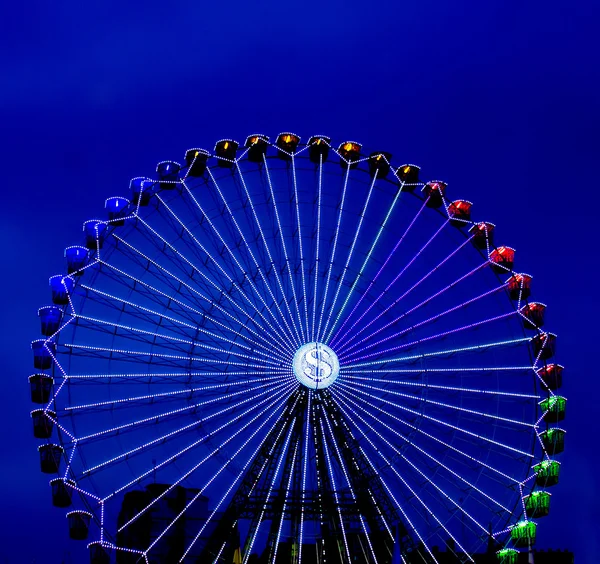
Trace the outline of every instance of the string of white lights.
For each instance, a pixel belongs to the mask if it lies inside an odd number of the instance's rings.
[[[289,282],[291,289],[298,322],[299,332],[302,337],[306,340],[306,336],[302,334],[303,330],[303,325],[299,308],[299,303],[295,285],[292,274],[292,266],[290,262],[280,217],[270,172],[266,157],[263,155],[264,170],[267,180],[274,212],[278,228],[279,238],[281,245],[288,274]]]
[[[285,317],[282,313],[279,304],[263,271],[255,257],[251,247],[231,210],[230,206],[213,174],[209,169],[209,176],[228,213],[258,272],[268,292],[273,304],[279,313],[279,317],[276,316],[272,309],[265,301],[252,279],[245,270],[233,253],[226,241],[219,232],[210,218],[204,211],[189,189],[186,190],[201,212],[203,219],[205,219],[213,230],[221,242],[231,255],[236,265],[248,281],[254,291],[270,313],[272,318],[285,336],[289,347],[293,349],[297,346],[297,342],[294,342],[294,337]],[[279,322],[279,318],[283,321],[286,327],[285,331]]]
[[[284,290],[281,278],[279,274],[279,270],[276,266],[260,220],[256,211],[254,204],[241,168],[237,162],[236,166],[243,189],[251,210],[253,219],[258,229],[262,243],[266,252],[270,267],[274,276],[286,309],[295,334],[296,343],[300,343],[302,340],[289,304],[289,301]],[[281,314],[283,320],[287,323],[285,315]],[[278,299],[274,301],[278,304]]]
[[[362,227],[364,220],[377,178],[377,170],[373,176],[363,207],[359,215],[359,219],[357,224],[352,242],[340,277],[336,284],[336,289],[333,300],[329,309],[329,313],[323,331],[323,341],[328,342],[337,322],[343,311],[348,300],[346,300],[338,312],[336,319],[329,333],[327,331],[330,322],[342,287],[352,259],[357,241],[361,232]],[[336,226],[339,230],[340,225]],[[336,232],[336,239],[338,235]]]

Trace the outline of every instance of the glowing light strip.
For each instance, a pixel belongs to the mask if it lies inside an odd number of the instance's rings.
[[[247,380],[235,381],[194,388],[186,388],[182,390],[143,395],[86,404],[83,404],[65,407],[63,411],[72,411],[125,403],[136,401],[141,401],[149,399],[155,399],[165,397],[172,397],[183,394],[192,394],[197,392],[211,390],[248,384],[255,384],[259,382],[276,381],[281,381],[281,375],[290,375],[289,371],[281,372],[277,375],[269,378],[264,378],[253,380]],[[225,373],[229,375],[232,373]]]
[[[449,260],[469,241],[465,240],[461,245],[447,256],[423,277],[404,293],[383,310],[345,342],[346,345],[350,343],[384,315],[399,303],[411,292]],[[448,219],[442,225],[423,247],[419,250],[407,264],[379,295],[372,303],[365,312],[365,314],[372,309],[406,271],[417,259],[421,254],[437,236],[448,223]]]
[[[186,505],[182,511],[177,515],[165,529],[146,550],[146,555],[152,548],[184,514],[187,510],[202,494],[218,476],[229,464],[258,433],[277,411],[273,410],[271,414],[265,419],[251,435],[236,451],[228,460],[208,481]],[[181,559],[180,562],[184,561],[189,551],[200,535],[218,508],[218,506],[206,521],[204,525],[198,534],[186,550]],[[258,449],[254,452],[251,458],[246,464],[242,470],[243,471],[262,446],[268,435],[268,433],[260,444]],[[226,496],[239,479],[240,475],[238,475],[226,493]]]
[[[270,433],[267,433],[250,457],[247,460],[241,470],[223,495],[211,514],[206,520],[204,524],[186,550],[179,562],[184,562],[187,555],[195,543],[202,534],[208,524],[218,511],[220,507],[242,475],[255,458],[258,452],[262,449],[265,442]],[[260,430],[272,417],[277,412],[274,409],[271,414],[263,421],[259,427],[235,453],[229,460],[227,464],[237,456],[241,451],[256,435]],[[282,426],[278,435],[271,447],[270,453],[271,455],[285,427]],[[198,495],[204,491],[222,470],[223,468],[205,485]],[[297,403],[298,398],[296,398],[293,409]],[[250,493],[254,490],[255,483]]]
[[[542,397],[538,395],[510,392],[503,392],[495,390],[488,390],[473,388],[466,388],[455,386],[446,386],[412,381],[392,380],[355,376],[351,373],[342,373],[346,379],[380,383],[392,384],[396,385],[444,390],[451,391],[458,391],[468,393],[485,394],[538,400]],[[457,371],[531,371],[532,367],[500,367],[498,368],[460,369]],[[407,370],[389,371],[385,370],[368,372],[379,372],[383,373],[392,372],[411,372],[415,373],[428,372],[452,372],[452,369],[424,369],[422,370]],[[358,371],[355,373],[362,373],[362,371]]]
[[[301,274],[305,318],[306,324],[306,339],[308,342],[309,336],[308,305],[305,277],[304,258],[302,240],[301,226],[298,194],[296,173],[295,160],[294,155],[291,156],[292,166],[292,174],[294,191],[296,214],[298,229],[298,238],[300,258]]]
[[[369,295],[370,290],[377,280],[379,276],[391,259],[400,245],[407,235],[421,213],[426,206],[426,202],[424,202],[420,209],[419,209],[409,225],[392,250],[370,283],[365,291],[360,297],[358,301],[344,322],[331,342],[331,344],[337,343],[338,348],[340,344],[344,344],[343,340],[365,316],[369,312],[371,308],[369,308],[359,317],[345,333],[341,334],[342,329],[352,316],[361,303],[365,296]]]
[[[502,346],[514,344],[531,340],[528,338],[518,338],[520,339],[515,339],[490,343],[482,345],[477,345],[441,351],[437,351],[429,353],[423,353],[416,355],[395,358],[386,360],[382,360],[346,365],[341,368],[357,368],[365,366],[371,366],[379,364],[384,364],[394,362],[401,362],[448,354],[453,354],[459,352],[464,352],[485,349],[496,346]]]
[[[358,224],[347,258],[342,274],[336,285],[336,292],[332,304],[329,309],[329,313],[323,331],[325,342],[328,342],[335,327],[347,302],[345,302],[342,308],[338,313],[336,320],[332,326],[329,334],[327,331],[336,303],[352,258],[357,240],[361,230],[364,219],[376,180],[378,171],[376,171],[373,177],[367,196],[365,203],[361,211]]]
[[[70,472],[71,466],[77,446],[77,439],[74,439],[72,445],[71,452],[68,460],[67,463],[65,471],[63,475],[63,480],[67,480],[68,477]]]
[[[277,464],[273,478],[265,499],[267,500],[270,498],[278,476],[281,469],[281,464],[284,460],[288,452],[288,448],[296,420],[295,417],[289,426],[288,433],[285,439],[285,443],[283,445],[283,450]],[[267,505],[265,504],[258,520],[258,525],[257,525],[249,547],[244,556],[244,564],[246,564],[252,552],[252,548],[258,534]],[[281,517],[283,520],[283,513]]]
[[[439,466],[443,468],[448,472],[466,484],[481,495],[495,504],[510,515],[512,512],[502,504],[470,482],[460,474],[456,472],[447,466],[440,460],[412,441],[406,436],[393,427],[374,415],[368,412],[368,410],[361,408],[363,412],[368,413],[370,417],[393,434],[401,439],[405,443],[416,449]],[[366,425],[371,429],[373,428],[354,410],[344,402],[347,408]],[[386,441],[398,455],[407,460],[394,445]],[[358,427],[355,420],[352,419],[353,423]],[[382,436],[377,432],[380,437]]]
[[[346,393],[341,390],[338,390],[339,393],[354,405],[359,408],[370,417],[374,416],[368,411],[360,406],[367,405],[375,410],[396,421],[414,430],[434,441],[476,463],[490,470],[507,479],[514,484],[519,484],[520,482],[512,477],[480,460],[465,453],[456,447],[448,443],[410,423],[398,417],[376,405],[362,398],[358,397],[355,393],[349,392]],[[349,399],[349,395],[357,399],[360,403],[354,401]]]
[[[174,215],[174,216],[202,251],[207,255],[228,281],[252,307],[265,323],[281,340],[285,342],[284,336],[277,331],[232,277],[228,274],[224,268],[194,236],[161,198],[157,196],[159,200],[168,211]],[[157,237],[178,257],[179,257],[191,267],[200,273],[200,271],[196,265],[187,259],[185,255],[165,239],[145,221],[139,217],[139,221],[153,233]],[[255,290],[261,302],[267,310],[271,313],[270,309],[260,294]],[[251,277],[247,276],[240,264],[240,268],[252,287]],[[209,279],[204,273],[203,278]],[[292,346],[289,350],[293,350]]]
[[[92,379],[115,378],[158,378],[167,377],[171,379],[180,378],[187,378],[199,376],[240,376],[274,374],[278,374],[280,371],[264,370],[254,371],[198,372],[193,371],[185,372],[144,373],[110,373],[82,375],[69,375],[64,377],[68,379]],[[215,384],[214,387],[225,387],[235,384],[229,381],[229,383]],[[259,378],[247,382],[250,383],[269,380],[272,378],[263,379]],[[289,373],[289,371],[283,373]]]
[[[267,162],[266,156],[263,153],[263,161],[266,175],[269,187],[280,238],[281,243],[288,272],[289,280],[292,291],[293,298],[300,330],[302,334],[303,326],[300,314],[298,300],[292,275],[292,271],[286,246],[278,210],[276,202],[275,195]]]
[[[350,388],[368,397],[376,399],[381,402],[385,403],[400,410],[405,411],[417,416],[434,422],[446,427],[448,427],[485,442],[488,442],[495,445],[530,458],[534,458],[534,455],[486,437],[463,428],[425,414],[407,407],[396,404],[395,403],[380,397],[368,393],[357,387],[354,384],[350,385],[339,382],[338,384],[345,389]]]
[[[230,356],[248,359],[257,362],[262,362],[276,366],[281,366],[281,362],[277,362],[270,360],[273,357],[264,353],[258,353],[266,357],[266,359],[258,358],[245,354],[208,345],[201,342],[192,340],[175,337],[156,332],[145,331],[139,328],[105,320],[74,314],[74,317],[88,321],[100,325],[104,325],[133,332],[182,344],[200,348]],[[223,339],[248,351],[252,351],[252,348],[228,339]],[[125,334],[115,334],[116,337],[126,338]],[[151,344],[156,347],[162,346],[154,341]],[[201,328],[197,327],[198,332],[203,332]],[[161,317],[169,318],[166,315]]]
[[[392,337],[392,335],[382,339],[375,344],[369,345],[351,355],[356,361],[407,348],[433,340],[446,337],[450,335],[485,325],[485,324],[515,316],[517,312],[513,311],[503,314],[475,322],[450,330],[419,339],[411,342],[381,350],[376,352],[358,357],[357,355],[361,354],[366,350],[378,344],[389,341]],[[344,357],[341,362],[348,360],[348,357]],[[400,333],[405,333],[411,330],[407,330]]]
[[[321,218],[322,179],[323,165],[323,155],[319,153],[319,176],[318,185],[317,208],[317,221],[316,242],[315,263],[314,286],[312,318],[311,333],[311,341],[315,342],[315,335],[316,313],[318,304],[317,301],[317,292],[319,273],[320,255],[320,240]]]
[[[358,383],[353,383],[350,385],[373,390],[400,397],[407,398],[412,400],[417,399],[421,402],[433,404],[434,405],[467,413],[481,417],[486,417],[509,423],[516,425],[525,426],[533,428],[537,427],[535,424],[503,417],[462,407],[436,401],[421,397],[417,398],[415,396],[395,391],[385,388]]]
[[[302,499],[301,506],[300,527],[298,564],[301,564],[302,558],[303,531],[305,507],[306,487],[307,466],[308,454],[308,445],[310,436],[309,433],[310,426],[311,406],[312,391],[308,390],[305,432],[304,445],[303,473],[302,478]]]
[[[148,289],[152,292],[167,299],[167,301],[176,303],[183,308],[188,310],[195,315],[202,317],[227,331],[232,333],[241,338],[255,347],[261,348],[275,354],[272,348],[267,348],[258,342],[251,339],[248,336],[236,331],[227,325],[217,320],[213,315],[209,315],[206,311],[201,311],[189,305],[143,281],[121,270],[108,262],[100,261],[102,265],[107,267],[132,280],[137,284],[141,285]],[[180,320],[156,313],[162,316],[177,324],[189,327],[200,332],[211,336],[214,338],[221,339],[227,342],[235,343],[239,346],[243,346],[236,341],[228,339],[218,333],[214,333],[202,328],[197,324],[188,324]],[[241,321],[232,316],[228,313],[229,317],[238,324],[242,325],[247,329]],[[208,298],[203,297],[214,307],[219,307]],[[133,307],[141,307],[136,304]]]
[[[247,278],[249,283],[261,301],[267,308],[276,323],[286,338],[287,342],[292,349],[296,348],[296,344],[293,341],[294,337],[285,317],[282,312],[262,269],[259,264],[238,223],[211,170],[208,168],[208,173],[228,212],[257,269],[270,296],[281,318],[286,326],[288,333],[286,333],[279,323],[277,318],[261,296],[253,281],[251,276],[247,276],[247,274],[240,263],[235,257],[227,244],[202,208],[194,197],[188,188],[189,195],[194,201],[209,224],[213,229],[222,243],[229,252],[239,269]]]
[[[112,543],[106,541],[100,540],[100,546],[104,548],[108,548],[117,551],[125,552],[131,554],[135,554],[144,559],[145,564],[149,564],[147,556],[140,550],[131,549],[123,547],[120,547]],[[138,561],[139,563],[139,558]]]
[[[364,431],[361,430],[355,420],[351,419],[352,423],[371,446],[397,476],[404,485],[434,519],[443,530],[449,535],[464,554],[467,555],[470,561],[474,562],[467,552],[440,520],[437,516],[411,487],[390,461],[373,442]],[[415,466],[388,441],[362,418],[360,415],[356,414],[364,424],[399,455],[416,471],[420,474],[437,489],[443,493],[444,497],[459,507],[459,509],[473,520],[471,516],[459,506],[432,481]],[[342,409],[347,416],[346,412]]]
[[[449,289],[454,287],[459,283],[475,273],[488,263],[483,263],[449,284],[442,289],[407,311],[401,314],[377,330],[362,339],[353,345],[347,346],[350,342],[347,342],[345,347],[339,349],[341,355],[342,351],[347,353],[385,329],[411,314],[441,295]],[[436,320],[461,308],[473,303],[505,288],[506,284],[503,284],[466,301],[431,317],[412,326],[411,328],[403,330],[404,332],[409,331]],[[402,332],[398,332],[393,335],[400,335]]]
[[[103,499],[103,502],[108,500],[115,495],[135,484],[140,482],[145,477],[153,473],[158,469],[172,462],[190,450],[206,440],[211,438],[231,425],[239,421],[249,413],[269,401],[272,397],[267,397],[239,414],[206,435],[188,445],[175,454],[164,460],[150,469],[126,484],[120,487]],[[285,388],[278,393],[275,393],[275,399],[268,404],[266,408],[258,414],[258,418],[271,409],[287,391]]]
[[[233,433],[200,461],[187,471],[163,492],[155,498],[145,507],[132,517],[116,531],[121,532],[128,526],[149,510],[151,507],[191,475],[208,460],[220,452],[223,447],[224,447],[256,421],[275,404],[277,400],[283,394],[278,394],[277,398],[266,407]],[[151,549],[153,545],[150,546],[147,551]],[[264,402],[269,400],[268,397]]]
[[[364,317],[379,301],[390,289],[397,281],[419,257],[434,240],[437,236],[448,223],[447,219],[434,234],[412,258],[379,295],[369,306],[361,316],[358,321]],[[359,330],[355,332],[351,338],[346,341],[346,344],[350,343],[355,338],[366,330],[370,326],[381,317],[381,315],[387,312],[391,306],[388,306],[383,312],[378,315]],[[395,305],[395,301],[392,305]]]
[[[323,319],[331,276],[333,269],[333,265],[335,260],[335,256],[340,228],[348,181],[351,168],[347,167],[342,193],[340,205],[335,232],[334,241],[327,271],[327,277],[319,321],[316,340],[320,342],[321,336],[321,327]]]
[[[275,544],[275,548],[273,558],[273,562],[277,562],[277,552],[280,539],[283,522],[287,505],[287,501],[291,486],[292,479],[293,475],[293,469],[295,465],[296,455],[297,457],[298,446],[300,441],[298,440],[295,446],[291,464],[292,470],[290,474],[286,488],[286,492],[282,509],[281,518],[278,530]]]
[[[229,397],[237,396],[246,392],[242,390],[237,392],[233,392],[222,397],[215,398],[174,410],[166,412],[111,428],[95,433],[78,438],[78,442],[80,442],[129,428],[141,424],[157,420],[161,418],[166,417],[195,409],[201,406],[211,404],[220,401]],[[269,393],[269,388],[263,392],[252,397],[240,401],[225,408],[227,410],[251,401],[262,395]],[[272,390],[273,388],[271,384],[257,385],[257,389],[268,387]],[[286,386],[287,381],[274,388]],[[190,425],[192,426],[202,421],[197,421]],[[292,381],[293,377],[290,376],[287,380]],[[87,472],[92,471],[95,467],[87,470]],[[185,428],[175,431],[178,432]]]
[[[389,525],[388,524],[371,491],[369,491],[369,494],[373,503],[376,508],[381,519],[392,540],[394,536]],[[368,457],[361,445],[357,443],[356,445],[358,449],[364,457],[368,463],[374,473],[378,475],[379,480],[383,483],[387,490],[387,486],[385,483],[383,477],[379,473],[375,466]],[[342,420],[342,424],[346,429],[352,438],[352,439],[356,441],[356,439],[349,426]],[[353,455],[353,461],[357,470],[359,470],[359,467]],[[329,405],[333,405],[333,401],[329,400]]]
[[[266,467],[269,462],[269,458],[267,456],[264,462],[257,475],[257,477],[251,487],[247,495],[247,497],[251,496],[261,477]],[[275,447],[280,439],[286,427],[282,426],[277,435],[274,441],[271,442],[271,448],[269,451],[269,457],[273,454]],[[213,562],[213,564],[216,564],[220,555],[224,549],[228,541],[225,541],[222,546],[217,556]],[[297,404],[299,398],[296,397],[292,410],[294,409]],[[226,495],[222,498],[221,502],[225,499]],[[213,516],[216,511],[213,513]]]
[[[284,290],[278,270],[275,266],[273,258],[260,222],[258,216],[254,207],[252,199],[247,187],[242,171],[238,164],[236,163],[237,168],[244,191],[249,203],[255,221],[257,226],[271,266],[278,286],[295,333],[297,343],[300,344],[301,338],[297,327]],[[281,315],[286,323],[285,316]]]
[[[63,380],[54,394],[54,397],[50,399],[43,411],[45,417],[54,423],[54,425],[68,436],[70,437],[74,444],[77,440],[76,437],[58,422],[57,418],[50,415],[55,400],[67,382],[67,374],[58,360],[56,356],[46,344],[51,340],[47,338],[44,344],[45,349],[52,358],[54,364],[62,374]]]
[[[324,417],[331,439],[333,445],[341,468],[347,484],[349,488],[351,496],[354,502],[357,503],[357,499],[345,466],[343,459],[339,450],[337,442],[333,434],[328,417]],[[367,540],[375,564],[378,562],[368,534],[362,513],[359,513],[359,517],[363,531]]]
[[[383,222],[380,227],[363,263],[359,270],[342,306],[338,313],[330,331],[329,336],[330,338],[337,325],[358,283],[360,278],[363,274],[366,267],[391,215],[404,186],[404,183],[402,182],[387,212]],[[373,180],[373,185],[377,176],[378,171],[376,171]],[[332,342],[333,342],[339,333],[339,331],[334,335]],[[343,328],[343,324],[339,330]],[[346,319],[347,322],[349,316]]]
[[[174,355],[164,353],[140,351],[135,351],[123,349],[115,349],[108,347],[96,347],[89,345],[82,345],[71,343],[65,343],[60,345],[70,349],[77,349],[101,352],[118,353],[126,355],[156,357],[168,359],[183,360],[187,362],[200,362],[212,364],[220,364],[241,366],[245,366],[251,368],[259,368],[265,365],[257,364],[250,364],[241,362],[237,362],[229,360],[221,360],[214,358],[205,358],[193,356]]]
[[[399,511],[401,512],[405,523],[407,523],[417,536],[418,538],[428,551],[436,563],[438,562],[430,551],[419,532],[406,513],[386,483],[380,475],[380,479],[389,496],[394,502]],[[373,469],[375,467],[367,456],[363,449],[361,449],[365,457]],[[405,559],[402,557],[403,563]]]
[[[227,292],[223,292],[219,286],[211,283],[215,289],[246,317],[248,321],[253,323],[261,330],[261,334],[253,330],[246,324],[236,318],[213,300],[199,292],[192,286],[173,274],[167,269],[157,263],[126,241],[122,239],[113,233],[113,237],[142,257],[160,271],[165,273],[187,289],[192,293],[204,300],[234,321],[239,324],[258,338],[265,342],[268,347],[276,347],[277,341],[273,340],[273,336],[260,325],[257,322],[251,315],[238,304],[237,300],[233,299]]]
[[[324,436],[323,438],[323,445],[326,459],[327,467],[328,468],[333,488],[333,492],[335,500],[341,529],[346,553],[347,560],[350,561],[351,557],[348,544],[339,502],[338,492],[335,480],[335,477],[327,443]],[[319,414],[320,418],[327,420],[327,418]]]
[[[296,418],[294,418],[289,426],[288,433],[286,437],[282,452],[276,467],[270,487],[265,498],[268,502],[280,471],[282,463],[288,453],[289,442],[291,437]],[[265,503],[249,546],[244,557],[244,564],[246,564],[251,554],[254,543],[258,534],[258,532],[262,523],[263,517],[266,510],[266,503]]]

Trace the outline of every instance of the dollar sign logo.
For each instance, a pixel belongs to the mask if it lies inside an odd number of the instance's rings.
[[[325,350],[320,350],[316,347],[306,352],[304,359],[306,363],[311,365],[313,368],[308,367],[304,368],[304,374],[308,377],[315,381],[327,380],[332,374],[332,365],[327,362],[330,358],[329,353]]]

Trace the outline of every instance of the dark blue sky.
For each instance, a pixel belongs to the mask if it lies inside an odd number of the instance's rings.
[[[447,180],[452,195],[474,201],[474,217],[497,223],[497,242],[516,247],[518,269],[534,275],[534,297],[548,304],[547,328],[558,333],[558,361],[566,366],[567,438],[562,484],[552,492],[552,515],[540,523],[540,546],[575,549],[578,562],[596,562],[599,554],[600,492],[596,437],[598,384],[594,366],[598,301],[596,168],[600,119],[597,26],[600,10],[592,3],[439,1],[366,3],[348,0],[324,2],[100,2],[13,2],[2,8],[0,113],[2,126],[3,186],[0,231],[4,243],[2,328],[4,395],[3,453],[0,474],[1,562],[60,562],[66,550],[77,563],[79,550],[68,543],[63,511],[52,508],[47,477],[41,474],[29,416],[27,376],[33,372],[29,342],[38,336],[37,307],[49,303],[48,276],[63,271],[63,247],[81,242],[81,222],[102,214],[105,197],[125,194],[132,176],[151,174],[158,160],[181,160],[188,147],[211,147],[218,138],[231,137],[242,141],[248,133],[294,131],[304,138],[321,132],[341,141],[347,137],[393,153],[396,161],[419,163],[425,177]]]

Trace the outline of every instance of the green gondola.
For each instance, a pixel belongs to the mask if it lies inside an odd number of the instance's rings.
[[[564,448],[565,431],[562,429],[556,428],[552,428],[539,434],[542,441],[544,448],[549,455],[554,455],[563,452]]]
[[[497,560],[499,564],[517,564],[519,552],[514,549],[510,548],[504,548],[497,552]]]
[[[565,418],[566,404],[566,398],[559,396],[551,396],[539,403],[541,409],[544,415],[543,416],[544,421],[553,423],[561,421]]]
[[[543,487],[549,487],[555,485],[559,482],[560,466],[559,462],[552,460],[544,460],[533,467],[536,477],[536,485]]]
[[[535,518],[547,516],[549,514],[550,496],[552,494],[542,491],[536,491],[524,498],[526,512],[527,518]]]
[[[526,547],[535,544],[536,534],[536,522],[524,520],[516,524],[510,531],[511,539],[515,547]]]

